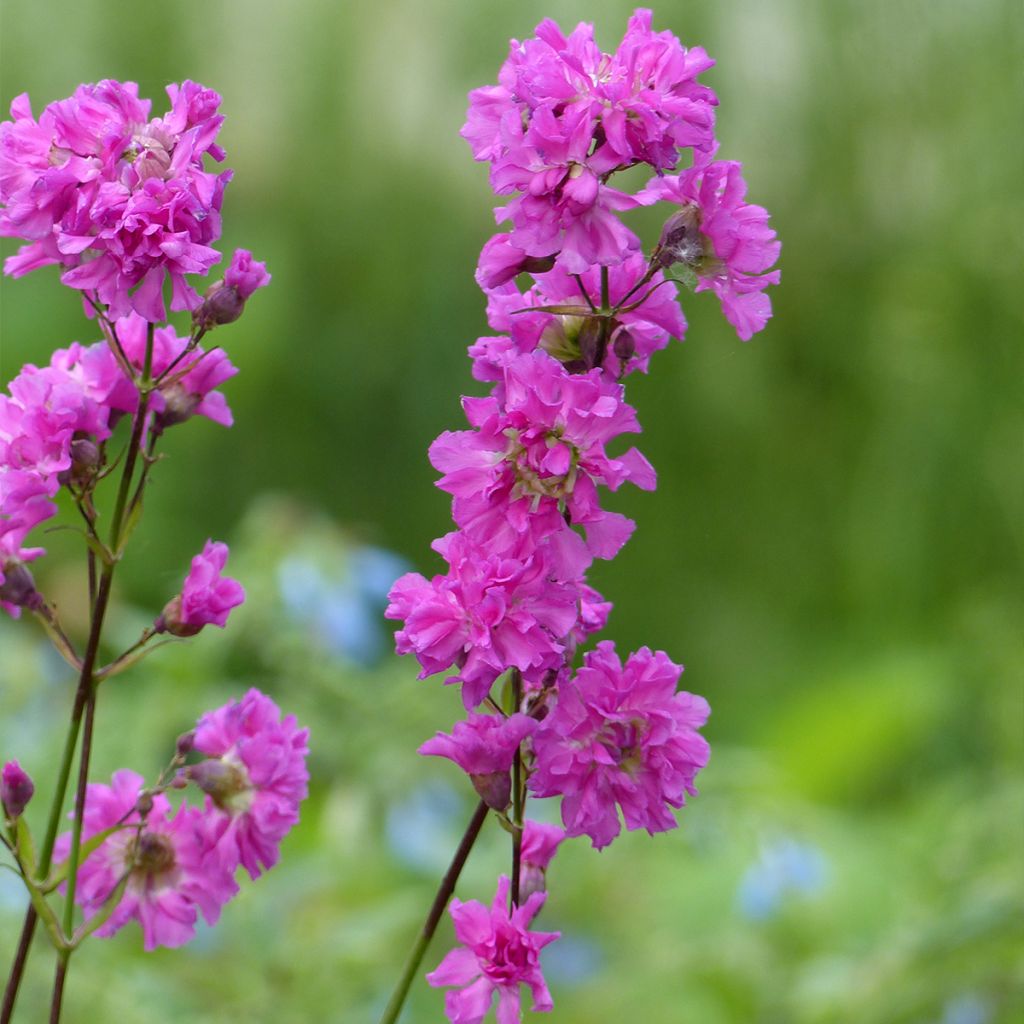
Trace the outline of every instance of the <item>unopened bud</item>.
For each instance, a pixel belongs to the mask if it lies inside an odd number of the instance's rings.
[[[152,793],[148,790],[142,790],[137,800],[135,809],[142,818],[146,818],[152,810],[154,801]]]
[[[192,730],[179,736],[176,742],[176,753],[178,757],[184,758],[191,752],[194,746],[195,738],[195,731]]]
[[[624,328],[617,333],[613,342],[613,351],[616,357],[622,361],[626,361],[632,358],[636,350],[636,344],[633,335]]]
[[[20,560],[9,559],[0,564],[0,601],[17,607],[26,607],[34,610],[43,606],[43,599],[36,589],[32,574]]]
[[[0,777],[0,802],[8,819],[12,821],[19,818],[34,795],[34,785],[30,777],[20,766],[16,759],[4,764]]]
[[[160,390],[165,402],[165,407],[157,417],[159,428],[162,429],[185,422],[193,416],[202,400],[201,396],[187,390],[180,381]]]
[[[244,309],[245,301],[241,296],[237,287],[227,284],[221,280],[211,285],[206,291],[202,304],[193,312],[193,321],[196,326],[208,330],[216,326],[231,323],[240,317]]]
[[[507,771],[482,774],[471,774],[469,778],[478,794],[485,803],[494,810],[502,811],[509,805],[511,796],[511,782],[510,773]]]
[[[58,474],[58,480],[63,486],[73,482],[80,484],[84,483],[93,477],[101,461],[100,450],[93,440],[87,437],[79,437],[72,440],[70,447],[71,466],[66,470],[62,471]]]

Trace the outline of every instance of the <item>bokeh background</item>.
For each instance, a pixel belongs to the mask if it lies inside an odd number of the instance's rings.
[[[608,633],[624,651],[647,643],[686,663],[685,686],[710,698],[713,759],[676,833],[626,835],[600,856],[577,840],[555,860],[541,926],[564,934],[544,955],[558,1021],[730,1024],[1001,1024],[1024,1019],[1024,706],[1021,637],[1021,328],[1022,20],[1019,5],[993,0],[731,0],[699,4],[664,0],[655,22],[714,55],[723,156],[744,161],[752,199],[768,207],[784,244],[774,320],[750,344],[739,343],[709,295],[684,299],[691,330],[627,386],[645,427],[641,446],[661,474],[658,492],[614,496],[640,528],[617,560],[594,571],[595,584],[616,603]],[[0,13],[0,101],[28,90],[37,111],[86,80],[134,79],[161,110],[163,85],[189,76],[221,91],[230,167],[223,247],[249,246],[275,275],[240,322],[217,336],[242,372],[226,389],[238,423],[230,432],[199,420],[172,434],[116,596],[111,640],[130,642],[176,589],[189,559],[208,536],[228,540],[251,599],[225,632],[162,650],[101,693],[95,778],[126,764],[152,776],[198,713],[257,684],[312,728],[312,793],[279,867],[227,908],[222,924],[183,950],[144,955],[136,928],[88,946],[71,963],[69,1021],[375,1021],[473,803],[456,768],[413,749],[458,715],[458,696],[390,654],[381,593],[401,570],[437,571],[428,543],[449,526],[425,448],[440,430],[460,426],[459,394],[476,393],[464,348],[487,327],[471,271],[492,225],[487,177],[458,136],[468,88],[493,81],[510,37],[527,37],[541,17],[593,20],[606,50],[622,36],[628,2],[384,0],[372,5],[317,2],[44,3],[5,0]],[[46,793],[74,684],[32,624],[0,623],[0,756],[20,758]],[[95,340],[75,296],[46,271],[1,286],[0,377],[75,339]],[[38,575],[75,630],[83,625],[82,570],[73,534],[52,534]],[[492,824],[471,859],[458,894],[488,900],[509,856],[503,834]],[[0,870],[0,964],[8,964],[24,906],[15,878]],[[50,984],[50,953],[39,939],[18,1019],[40,1020]],[[442,994],[417,983],[405,1021],[440,1021]],[[432,967],[452,942],[445,924],[426,960]]]

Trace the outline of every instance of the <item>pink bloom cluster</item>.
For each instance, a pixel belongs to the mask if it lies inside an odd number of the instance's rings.
[[[539,953],[542,948],[559,937],[559,933],[530,932],[528,927],[544,903],[546,896],[538,891],[510,912],[508,906],[510,879],[502,875],[490,909],[474,899],[465,903],[453,898],[450,908],[457,938],[463,945],[449,952],[434,971],[426,976],[433,987],[460,986],[459,991],[448,991],[445,996],[446,1015],[453,1024],[480,1024],[498,995],[497,1017],[499,1024],[513,1024],[520,1020],[520,987],[525,984],[531,992],[533,1012],[550,1011],[553,1004],[540,968]]]
[[[591,556],[613,558],[632,531],[632,524],[622,515],[601,510],[597,488],[601,484],[614,491],[626,480],[648,491],[656,485],[654,469],[634,447],[618,458],[609,457],[605,446],[621,434],[640,431],[634,410],[624,402],[622,388],[596,369],[586,374],[572,374],[560,363],[540,351],[507,359],[499,388],[491,398],[463,401],[473,432],[444,432],[429,449],[433,466],[444,474],[437,485],[453,495],[453,519],[471,539],[497,550],[518,550],[528,533],[531,546],[570,529],[570,524],[584,527]]]
[[[279,842],[299,818],[298,807],[306,795],[308,776],[305,766],[307,731],[298,729],[293,716],[282,718],[274,702],[254,689],[242,699],[201,717],[194,734],[194,749],[209,757],[184,771],[207,795],[203,809],[182,803],[175,812],[165,794],[147,792],[142,777],[127,769],[115,772],[111,785],[89,784],[82,822],[83,841],[106,834],[97,848],[80,864],[76,894],[87,920],[117,902],[108,919],[95,931],[98,936],[111,936],[131,920],[139,920],[147,952],[159,946],[177,947],[192,939],[199,914],[211,925],[218,919],[222,906],[239,891],[234,872],[241,864],[254,878],[276,862]],[[71,836],[65,832],[55,850],[58,861],[68,858]]]
[[[580,24],[567,38],[549,18],[536,27],[536,38],[511,44],[510,53],[499,74],[499,85],[472,91],[467,122],[462,131],[477,158],[491,163],[491,182],[497,194],[514,196],[497,215],[513,223],[509,243],[528,257],[554,257],[569,273],[581,273],[594,264],[612,265],[621,262],[625,253],[638,248],[638,241],[615,214],[634,205],[633,198],[606,185],[611,173],[642,162],[662,172],[677,166],[680,146],[706,151],[713,147],[715,95],[696,78],[714,64],[701,49],[686,50],[671,33],[653,33],[650,11],[636,11],[615,54],[605,54],[595,45],[592,25]]]
[[[484,702],[495,680],[512,666],[529,680],[539,682],[549,672],[558,671],[564,662],[570,633],[576,621],[579,596],[572,582],[558,579],[557,560],[547,544],[520,557],[495,555],[475,544],[463,533],[451,533],[433,545],[449,563],[449,572],[429,580],[414,572],[401,577],[392,589],[385,617],[405,620],[405,626],[395,635],[398,653],[414,653],[422,666],[421,679],[455,665],[459,670],[446,681],[462,681],[464,706],[469,710]]]
[[[667,266],[677,263],[690,267],[699,279],[695,291],[712,290],[720,300],[724,314],[742,340],[748,340],[764,327],[771,314],[771,304],[763,289],[780,281],[780,270],[770,271],[780,255],[781,244],[768,224],[769,216],[765,208],[745,202],[746,187],[739,162],[716,161],[690,169],[679,175],[654,179],[637,199],[646,205],[663,199],[679,204],[680,210],[667,221],[659,248],[659,261]]]
[[[293,715],[282,717],[275,703],[256,689],[251,689],[239,700],[201,717],[196,728],[193,748],[208,758],[189,770],[189,775],[207,794],[206,810],[217,821],[217,847],[221,862],[233,869],[239,862],[254,879],[277,862],[280,842],[299,818],[298,807],[307,794],[309,777],[305,762],[308,751],[308,729],[299,728]]]
[[[113,935],[131,920],[139,920],[147,952],[159,946],[178,947],[192,938],[199,912],[209,925],[217,921],[222,906],[239,890],[230,872],[223,869],[213,853],[213,821],[197,809],[181,805],[175,814],[163,793],[148,798],[142,806],[152,805],[146,813],[140,813],[139,806],[145,779],[125,768],[114,773],[111,786],[95,783],[88,786],[82,822],[83,842],[110,830],[114,830],[79,867],[76,896],[87,920],[99,913],[125,878],[128,882],[111,916],[95,931],[101,938]],[[71,837],[67,832],[59,840],[55,851],[58,861],[67,859]]]
[[[511,228],[493,237],[483,248],[477,281],[488,291],[506,288],[524,271],[537,278],[539,302],[522,305],[560,305],[541,280],[554,266],[563,274],[562,290],[573,305],[602,302],[594,268],[644,264],[638,237],[619,218],[623,212],[664,199],[681,205],[692,230],[685,246],[659,249],[660,268],[679,261],[697,272],[699,291],[709,287],[721,298],[727,318],[744,340],[763,327],[771,312],[764,288],[779,281],[779,272],[768,272],[780,250],[764,209],[742,203],[745,188],[739,163],[714,162],[716,95],[697,78],[715,64],[701,47],[686,49],[671,32],[654,32],[650,10],[636,10],[615,53],[604,53],[595,45],[592,25],[580,24],[567,37],[551,19],[538,24],[535,38],[512,43],[497,84],[472,91],[463,133],[477,160],[489,162],[491,184],[498,195],[512,197],[495,214]],[[630,369],[643,368],[661,329],[681,338],[686,323],[663,309],[673,293],[658,295],[660,310],[636,318],[656,326],[655,338],[638,339],[630,329],[620,345],[620,361]],[[637,165],[648,165],[656,174],[648,185],[632,195],[608,184],[613,174]],[[632,305],[659,291],[662,279],[650,274]],[[690,153],[692,169],[670,178],[685,152]],[[591,277],[565,288],[568,275]]]
[[[138,410],[139,388],[126,371],[142,372],[150,324],[132,313],[113,324],[123,363],[105,340],[86,347],[76,343],[54,353],[48,366],[25,365],[9,386],[7,394],[0,394],[0,605],[16,616],[29,595],[13,593],[11,579],[24,577],[18,567],[44,553],[42,548],[25,548],[26,537],[35,526],[56,514],[57,507],[52,500],[61,488],[100,469],[102,447],[120,416]],[[174,366],[176,370],[149,396],[150,430],[157,433],[196,414],[229,427],[233,418],[224,396],[217,388],[238,371],[220,348],[207,352],[168,326],[153,330],[152,376],[158,377]]]
[[[510,912],[503,907],[509,886],[503,880],[493,910],[455,901],[452,912],[463,947],[448,955],[429,981],[465,987],[445,998],[449,1020],[462,1024],[483,1020],[496,991],[501,1024],[519,1020],[518,984],[535,984],[535,1009],[550,1008],[539,970],[526,954],[528,932],[513,932],[517,914],[538,908],[548,864],[564,838],[585,835],[600,850],[626,829],[658,833],[677,826],[672,810],[683,806],[710,754],[701,730],[710,712],[705,699],[676,689],[682,669],[664,653],[642,648],[621,661],[610,641],[599,642],[574,672],[577,650],[605,626],[612,606],[586,582],[591,562],[616,556],[634,529],[633,521],[606,507],[606,495],[627,482],[651,491],[657,474],[638,449],[623,446],[621,437],[641,430],[622,383],[630,373],[648,371],[652,354],[687,332],[676,284],[716,293],[728,320],[744,341],[765,326],[772,310],[764,288],[778,282],[779,244],[764,209],[748,203],[739,163],[716,161],[715,94],[697,79],[714,63],[701,48],[686,49],[672,33],[653,31],[650,11],[637,10],[614,54],[601,52],[587,23],[567,35],[547,19],[526,42],[513,41],[497,85],[472,91],[464,134],[476,159],[490,164],[490,183],[505,203],[496,211],[501,230],[484,245],[476,270],[492,332],[470,346],[473,378],[490,386],[489,395],[462,399],[470,429],[444,432],[429,448],[439,487],[449,494],[456,531],[433,543],[449,569],[430,580],[411,572],[394,583],[386,616],[399,621],[396,650],[415,655],[425,676],[449,670],[447,682],[460,682],[468,719],[424,744],[419,752],[449,758],[464,771],[485,802],[504,817],[510,804],[510,768],[534,798],[559,798],[564,827],[505,821],[519,838],[518,893],[528,901]],[[667,223],[648,255],[619,217],[626,210],[665,201],[671,205]],[[643,163],[655,177],[632,195],[611,187],[613,174]],[[520,789],[511,814],[520,814],[525,794]]]
[[[27,94],[19,95],[11,105],[11,120],[0,124],[0,234],[29,241],[5,263],[6,273],[18,276],[51,263],[63,266],[62,283],[87,293],[108,307],[110,318],[119,318],[133,310],[151,323],[166,320],[163,292],[166,279],[171,283],[171,310],[194,309],[201,300],[184,275],[205,274],[222,258],[212,246],[220,237],[222,195],[232,173],[204,170],[204,155],[221,162],[225,154],[215,141],[224,117],[219,114],[220,95],[192,81],[167,86],[171,107],[162,117],[150,117],[150,101],[139,98],[136,83],[107,80],[79,87],[71,97],[48,105],[36,121]]]
[[[534,738],[536,761],[529,785],[538,797],[562,796],[562,818],[570,836],[589,835],[595,848],[606,847],[620,832],[616,805],[620,806],[628,829],[645,828],[651,835],[677,826],[667,806],[682,807],[686,794],[695,794],[694,777],[708,763],[709,745],[697,730],[705,724],[710,710],[704,698],[675,690],[682,669],[663,653],[641,648],[622,665],[611,642],[605,640],[587,655],[571,683],[561,685],[557,704],[541,724]]]

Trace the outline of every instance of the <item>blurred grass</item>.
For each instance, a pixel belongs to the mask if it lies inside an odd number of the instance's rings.
[[[653,840],[630,835],[599,857],[576,843],[558,857],[544,924],[582,942],[583,983],[553,980],[557,1019],[734,1022],[939,1022],[973,1004],[995,1021],[1017,1020],[1021,1007],[1020,862],[1024,845],[1020,438],[1021,11],[1009,2],[744,0],[724,4],[659,4],[654,22],[715,55],[722,156],[744,160],[753,200],[768,206],[784,244],[775,320],[750,344],[737,343],[708,295],[688,299],[689,338],[654,358],[651,376],[628,384],[646,431],[641,446],[660,472],[657,493],[614,496],[640,528],[618,560],[595,571],[595,584],[616,603],[609,632],[625,650],[649,643],[686,662],[685,685],[711,699],[714,758],[680,832]],[[471,270],[491,226],[487,178],[458,137],[467,89],[493,80],[510,36],[527,36],[541,16],[594,20],[606,49],[621,35],[627,3],[465,4],[395,0],[381,6],[200,2],[132,9],[98,0],[46,5],[7,0],[0,11],[0,100],[28,90],[37,109],[98,77],[134,78],[160,109],[163,84],[192,76],[224,94],[226,163],[237,171],[226,200],[224,249],[243,244],[269,263],[275,281],[222,340],[243,372],[227,388],[237,427],[197,423],[170,439],[118,597],[126,637],[162,604],[207,535],[238,541],[252,602],[230,633],[161,652],[103,699],[99,776],[126,762],[146,771],[201,710],[255,682],[313,726],[315,792],[280,867],[228,909],[224,923],[189,950],[142,957],[131,930],[82,954],[70,984],[76,1020],[248,1020],[371,1019],[426,905],[436,871],[414,871],[388,848],[386,810],[429,779],[457,782],[411,751],[457,714],[457,699],[397,661],[363,673],[322,655],[298,626],[267,617],[280,606],[272,567],[315,529],[299,512],[294,529],[247,511],[264,491],[286,492],[347,526],[341,545],[367,541],[396,551],[427,574],[438,568],[427,543],[447,528],[447,508],[424,452],[436,433],[459,423],[458,394],[473,390],[464,347],[487,329]],[[31,626],[0,632],[0,755],[21,757],[45,787],[48,755],[65,714],[68,680],[43,657]],[[0,377],[89,332],[75,298],[46,271],[0,287]],[[754,923],[736,910],[735,888],[763,844],[785,834],[816,845],[832,867],[825,887]],[[81,595],[69,537],[53,536],[39,576],[72,619]],[[505,857],[497,835],[473,859],[460,894],[485,899]],[[441,998],[421,985],[410,1021],[439,1019]],[[0,963],[20,911],[0,901]],[[26,1008],[49,982],[40,956]]]

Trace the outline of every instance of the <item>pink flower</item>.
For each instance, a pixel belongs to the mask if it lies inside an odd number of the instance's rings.
[[[537,722],[521,713],[516,713],[507,718],[498,715],[470,714],[466,721],[456,722],[451,735],[438,732],[435,737],[421,745],[418,752],[423,755],[447,757],[467,773],[479,795],[494,809],[503,810],[509,805],[511,786],[509,774],[515,754],[523,740],[534,732]]]
[[[554,257],[566,272],[579,275],[595,264],[613,266],[639,247],[638,238],[621,223],[616,214],[635,205],[631,197],[606,185],[612,173],[644,161],[660,172],[676,167],[681,146],[708,152],[714,147],[714,93],[695,79],[713,63],[700,48],[688,52],[671,33],[652,33],[650,11],[636,11],[617,53],[603,54],[593,41],[593,25],[580,24],[568,38],[551,19],[538,24],[535,39],[512,43],[509,56],[499,75],[499,85],[471,91],[467,121],[462,130],[477,159],[491,162],[491,184],[498,195],[515,194],[497,216],[513,224],[506,248],[488,253],[481,269],[486,288],[510,279],[513,248],[530,258]]]
[[[497,993],[498,998],[497,1017],[499,1024],[514,1024],[521,1019],[520,986],[525,983],[531,991],[533,1012],[551,1011],[553,1004],[540,968],[539,953],[542,948],[559,937],[560,933],[531,932],[527,928],[545,901],[545,894],[536,893],[510,913],[508,908],[509,878],[501,875],[491,909],[474,900],[465,903],[456,898],[452,900],[450,910],[457,938],[462,946],[449,952],[435,970],[426,976],[432,987],[459,986],[461,990],[445,993],[445,1012],[451,1024],[480,1024],[488,1012]]]
[[[568,273],[580,274],[593,264],[614,265],[640,246],[637,236],[623,225],[616,214],[637,205],[631,197],[604,184],[605,178],[615,167],[591,152],[594,124],[588,113],[555,115],[548,106],[536,110],[525,133],[510,132],[504,156],[492,166],[491,183],[497,195],[519,193],[495,213],[499,222],[507,220],[513,225],[509,241],[532,258],[553,256]]]
[[[157,621],[156,628],[158,632],[166,631],[178,636],[194,635],[207,625],[225,626],[231,609],[243,603],[245,599],[244,587],[234,579],[221,575],[230,551],[225,544],[208,539],[201,554],[194,558],[180,594],[170,601]]]
[[[254,260],[250,251],[242,249],[236,249],[225,275],[224,280],[226,285],[235,289],[243,302],[247,300],[256,290],[269,284],[272,276],[267,272],[265,263]]]
[[[80,86],[70,98],[48,105],[36,123],[26,94],[17,97],[11,105],[11,119],[0,126],[0,235],[22,238],[30,242],[4,264],[7,273],[17,276],[55,262],[66,268],[61,280],[71,287],[94,293],[116,319],[133,309],[152,323],[166,320],[162,291],[168,277],[172,286],[171,309],[195,308],[200,300],[183,275],[207,273],[221,255],[210,245],[220,237],[220,203],[231,172],[215,174],[203,170],[205,153],[220,161],[224,154],[214,141],[223,119],[216,111],[221,98],[193,81],[167,87],[172,109],[163,118],[149,118],[150,103],[139,99],[136,84],[110,81]]]
[[[481,288],[486,291],[499,287],[513,280],[519,274],[525,272],[535,273],[550,270],[554,263],[553,258],[536,258],[528,256],[524,251],[513,244],[511,234],[500,233],[495,235],[485,244],[481,254],[476,275],[476,279]]]
[[[521,849],[520,895],[524,899],[536,892],[544,892],[546,888],[546,871],[558,848],[566,837],[565,831],[558,826],[527,819],[524,824]]]
[[[178,947],[193,938],[198,910],[209,924],[216,923],[222,906],[238,891],[230,871],[224,870],[212,853],[214,840],[212,819],[193,808],[182,806],[172,818],[168,799],[160,793],[152,797],[152,809],[142,818],[136,809],[144,779],[132,771],[122,770],[113,774],[112,785],[90,784],[87,789],[82,832],[83,841],[120,825],[79,867],[76,896],[87,920],[98,914],[125,876],[128,884],[111,917],[94,933],[102,937],[111,936],[131,920],[138,920],[143,931],[145,950],[150,951],[159,946]],[[67,832],[57,841],[56,860],[65,860],[69,856],[71,836]]]
[[[589,834],[596,849],[606,846],[619,834],[618,804],[628,829],[646,828],[651,834],[676,827],[676,820],[666,807],[682,807],[686,794],[695,795],[693,779],[709,758],[709,745],[698,732],[710,713],[704,698],[674,690],[683,667],[675,664],[663,653],[641,648],[622,665],[611,642],[604,641],[586,656],[574,680],[559,687],[557,702],[532,739],[537,764],[528,784],[537,796],[562,796],[562,818],[569,836]]]
[[[552,551],[546,546],[521,557],[493,555],[475,545],[463,534],[453,532],[433,545],[451,565],[448,572],[429,581],[417,573],[404,574],[392,587],[384,617],[406,622],[395,635],[398,654],[414,653],[422,668],[422,679],[455,665],[459,670],[445,682],[462,681],[464,706],[470,711],[486,698],[495,679],[510,668],[516,667],[531,681],[563,665],[566,648],[565,640],[577,621],[577,586],[556,578]]]
[[[767,272],[778,259],[781,247],[764,208],[744,202],[746,187],[739,162],[714,162],[699,164],[677,176],[653,179],[636,199],[644,205],[666,198],[682,207],[667,223],[656,255],[664,266],[680,262],[697,275],[696,291],[713,290],[722,304],[723,313],[744,341],[763,328],[771,315],[771,303],[763,289],[780,281],[780,270]]]
[[[36,607],[42,601],[35,589],[32,577],[23,564],[44,555],[45,549],[23,547],[26,536],[35,526],[56,514],[57,508],[49,499],[54,489],[48,480],[29,470],[11,469],[0,464],[0,608],[16,619],[20,616],[22,606]]]
[[[640,430],[634,410],[624,401],[622,388],[598,371],[571,375],[561,363],[542,352],[507,358],[498,398],[463,400],[474,431],[444,432],[430,448],[430,461],[443,475],[437,486],[453,495],[453,519],[473,540],[495,552],[506,550],[528,535],[532,545],[551,535],[569,532],[566,522],[585,528],[589,553],[598,558],[612,558],[632,532],[633,524],[622,515],[601,509],[596,488],[601,484],[614,491],[627,480],[646,490],[654,489],[657,475],[635,447],[612,459],[604,447],[621,434]]]
[[[202,715],[195,731],[193,749],[209,759],[187,769],[187,774],[207,795],[207,809],[215,824],[217,854],[224,867],[232,871],[240,863],[254,879],[278,862],[280,841],[299,820],[299,804],[307,797],[309,776],[306,766],[308,729],[299,729],[294,715],[282,716],[275,702],[255,689],[250,689],[241,700]]]
[[[30,364],[25,366],[9,386],[10,396],[0,395],[0,465],[15,469],[30,470],[48,481],[54,494],[58,488],[57,475],[72,466],[71,446],[75,435],[90,435],[100,440],[109,436],[108,411],[93,399],[74,376],[53,365],[40,369]]]
[[[614,54],[602,53],[594,41],[593,25],[581,22],[567,38],[555,22],[547,18],[536,27],[536,38],[511,43],[509,57],[499,72],[499,85],[471,91],[467,122],[462,131],[477,160],[499,161],[505,149],[503,133],[511,122],[531,120],[536,109],[552,106],[570,115],[585,115],[594,122],[590,132],[603,159],[618,167],[644,161],[659,170],[671,169],[678,162],[680,146],[707,151],[713,144],[715,94],[695,80],[714,63],[701,48],[686,50],[671,32],[654,33],[651,28],[651,11],[640,9],[630,19],[625,36]]]

